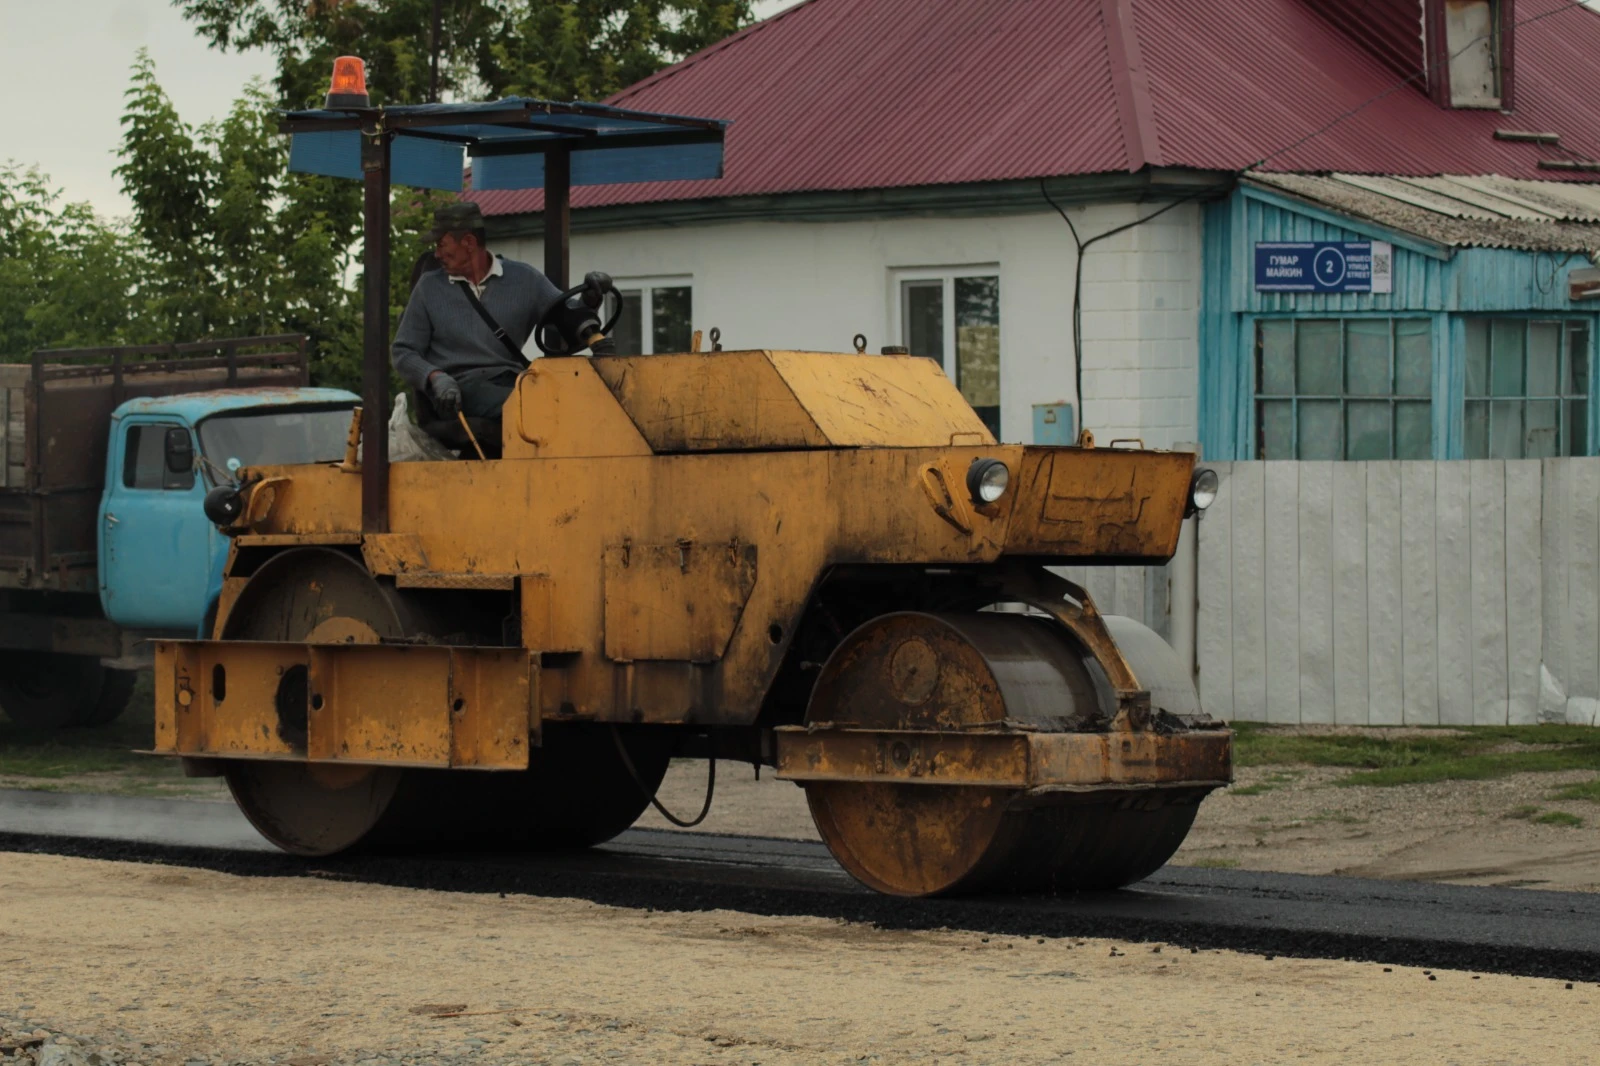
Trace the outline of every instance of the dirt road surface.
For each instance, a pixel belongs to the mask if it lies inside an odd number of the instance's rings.
[[[307,879],[246,879],[211,872],[7,853],[0,864],[0,1014],[76,1035],[103,1057],[138,1063],[432,1064],[807,1064],[1229,1063],[1578,1064],[1594,1060],[1590,1024],[1600,988],[1542,980],[1327,961],[1276,959],[1098,940],[1037,940],[952,932],[887,932],[820,919],[755,917],[731,912],[651,913],[556,899],[456,895]]]

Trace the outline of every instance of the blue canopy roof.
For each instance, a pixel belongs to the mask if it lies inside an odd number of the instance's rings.
[[[292,134],[290,170],[360,180],[360,131],[377,123],[392,131],[391,178],[394,184],[461,192],[465,165],[470,160],[474,190],[542,188],[544,184],[544,152],[570,152],[572,186],[717,178],[722,176],[724,121],[628,110],[592,103],[562,103],[526,98],[509,98],[491,102],[413,105],[355,111],[325,109],[289,112],[283,116],[282,129]]]

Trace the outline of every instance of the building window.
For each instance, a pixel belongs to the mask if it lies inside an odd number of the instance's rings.
[[[174,424],[158,424],[137,424],[127,428],[124,459],[123,482],[127,488],[160,490],[165,489],[188,490],[194,486],[193,469],[177,472],[169,469],[166,460],[166,436],[169,431],[183,428]]]
[[[692,286],[687,278],[617,280],[616,285],[623,299],[622,315],[615,330],[614,342],[617,354],[663,354],[688,352],[691,346],[692,328]]]
[[[1351,318],[1347,319],[1261,319],[1256,324],[1256,394],[1257,458],[1319,460],[1427,459],[1432,457],[1432,336],[1430,319]]]
[[[1584,320],[1542,320],[1511,318],[1470,318],[1465,321],[1465,457],[1502,459],[1533,458],[1587,454],[1587,439],[1590,347],[1589,326]]]
[[[902,274],[899,286],[901,338],[911,354],[932,358],[940,364],[994,436],[1000,439],[1000,358],[999,275],[992,273],[947,272]]]

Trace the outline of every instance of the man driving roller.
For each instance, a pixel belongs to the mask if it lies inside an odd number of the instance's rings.
[[[485,223],[477,203],[461,202],[441,206],[435,213],[432,235],[439,268],[422,273],[413,289],[394,338],[392,362],[400,376],[427,396],[442,417],[454,419],[459,411],[470,417],[497,419],[527,361],[520,352],[542,316],[562,295],[548,278],[532,266],[492,254],[486,247]]]

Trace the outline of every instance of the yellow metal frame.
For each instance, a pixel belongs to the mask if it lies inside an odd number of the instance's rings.
[[[154,751],[161,754],[436,768],[525,769],[531,745],[537,737],[538,661],[520,649],[397,645],[252,642],[159,641],[155,643],[156,722]],[[285,678],[299,668],[304,682]]]
[[[1215,788],[1231,782],[1232,733],[1223,729],[1166,735],[1137,733],[937,732],[792,727],[777,728],[776,777],[794,781],[838,781],[1012,788],[1036,793],[1184,787]]]

